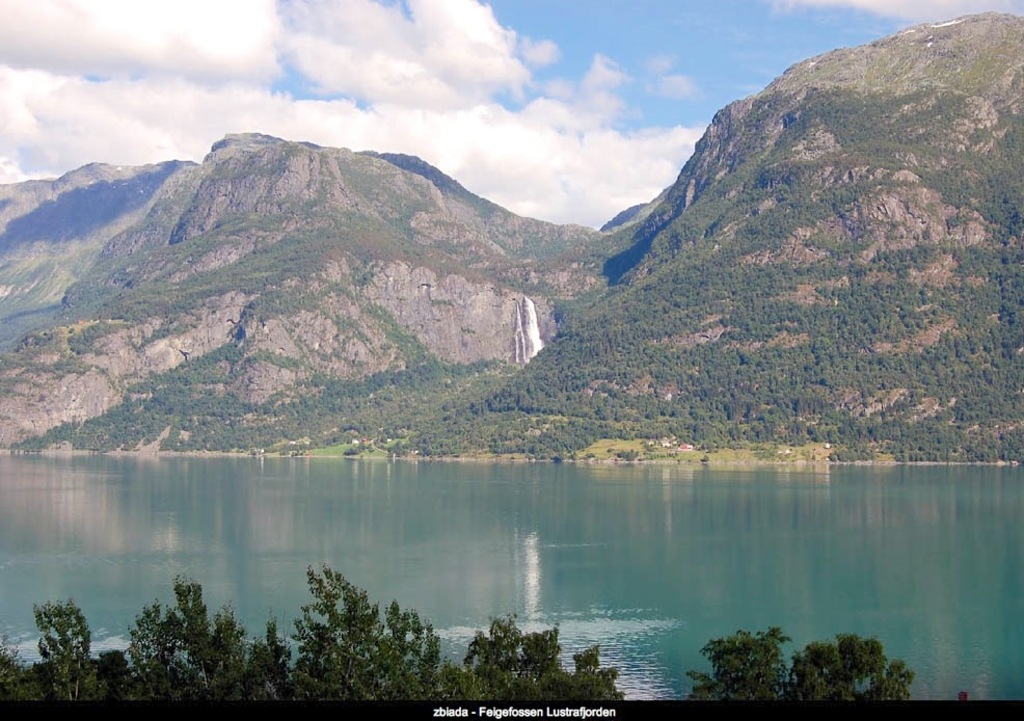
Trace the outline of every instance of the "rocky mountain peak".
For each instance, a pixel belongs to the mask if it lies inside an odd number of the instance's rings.
[[[863,92],[906,93],[928,89],[939,89],[981,96],[1002,104],[1014,104],[1019,109],[1021,97],[1021,71],[1024,66],[1024,18],[1013,15],[987,13],[958,18],[944,22],[917,25],[867,45],[836,50],[798,63],[769,85],[761,95],[779,92],[805,92],[810,89],[845,88]]]
[[[296,145],[316,150],[322,147],[309,142],[301,142],[291,141],[260,133],[250,132],[229,134],[213,144],[203,163],[215,162],[242,154],[257,152],[272,148],[288,145]]]

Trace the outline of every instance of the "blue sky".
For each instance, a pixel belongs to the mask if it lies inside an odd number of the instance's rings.
[[[491,3],[498,20],[527,35],[554,40],[560,49],[561,61],[534,74],[539,81],[561,76],[581,77],[597,53],[612,60],[629,78],[620,92],[633,111],[622,120],[633,127],[707,124],[716,111],[730,102],[759,91],[793,63],[839,47],[859,45],[895,32],[909,23],[897,17],[886,17],[848,7],[792,7],[755,0],[717,0],[713,3],[640,0],[629,2],[586,2],[582,0],[498,0]],[[678,82],[663,86],[657,81],[666,75],[686,78],[690,83]]]
[[[673,181],[715,112],[729,102],[757,92],[791,64],[831,49],[865,43],[912,25],[986,11],[1024,13],[1024,0],[719,0],[713,3],[669,0],[239,0],[0,0],[0,183],[55,176],[92,161],[132,166],[175,158],[201,161],[211,144],[228,133],[259,132],[332,146],[416,154],[437,166],[471,190],[523,215],[597,226],[627,206],[649,200]]]

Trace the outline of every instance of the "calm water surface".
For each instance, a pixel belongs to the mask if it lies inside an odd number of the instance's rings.
[[[800,645],[847,631],[880,637],[890,657],[904,658],[915,671],[914,698],[952,699],[963,688],[974,698],[1024,699],[1024,468],[922,467],[716,470],[675,466],[602,466],[360,462],[311,459],[151,459],[92,456],[44,457],[0,456],[0,629],[31,659],[36,639],[32,604],[73,597],[84,610],[94,634],[94,651],[126,644],[130,625],[145,604],[170,601],[173,576],[184,574],[202,583],[211,609],[230,602],[253,635],[272,614],[288,629],[307,599],[305,568],[327,562],[381,603],[395,600],[431,620],[454,656],[496,615],[515,613],[529,630],[558,625],[567,652],[600,642],[603,662],[621,669],[621,685],[632,698],[675,698],[688,693],[687,669],[706,667],[699,650],[711,637],[779,625]]]

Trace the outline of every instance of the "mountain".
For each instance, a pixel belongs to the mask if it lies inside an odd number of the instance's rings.
[[[438,367],[493,363],[525,364],[555,332],[555,303],[601,284],[596,263],[580,260],[596,231],[521,218],[477,196],[417,158],[318,147],[259,135],[239,135],[218,142],[201,165],[167,164],[150,169],[86,168],[52,182],[7,187],[9,218],[0,248],[4,269],[16,258],[33,267],[48,295],[12,278],[10,295],[39,312],[61,305],[54,325],[28,334],[0,364],[0,446],[16,443],[63,424],[79,424],[113,411],[144,415],[85,443],[94,447],[131,447],[153,440],[143,428],[167,416],[158,433],[175,431],[175,441],[220,448],[201,428],[236,410],[257,427],[270,428],[277,413],[258,409],[322,395],[325,384],[426,367],[443,376]],[[219,398],[202,415],[196,408]],[[53,265],[75,271],[61,276]]]
[[[915,27],[866,46],[836,51],[796,64],[763,91],[720,110],[675,182],[645,218],[618,231],[627,249],[609,259],[604,268],[614,287],[599,301],[568,319],[555,342],[511,384],[473,406],[493,451],[527,450],[543,456],[579,454],[597,438],[674,438],[705,446],[830,444],[835,458],[895,457],[904,460],[1019,460],[1024,454],[1024,155],[1024,18],[983,15]]]
[[[9,348],[16,338],[31,327],[46,323],[57,309],[66,289],[82,278],[106,242],[116,234],[141,218],[147,211],[157,190],[191,163],[170,162],[152,166],[125,168],[96,164],[86,166],[51,181],[31,181],[19,184],[0,186],[0,349]]]
[[[482,199],[416,157],[329,149],[254,135],[226,137],[200,165],[176,167],[135,205],[115,203],[89,228],[69,232],[42,212],[16,238],[32,237],[35,249],[83,239],[89,249],[74,277],[49,283],[65,289],[54,311],[53,292],[37,301],[53,323],[20,338],[15,351],[0,358],[0,446],[187,449],[306,448],[367,438],[393,452],[445,455],[487,452],[551,458],[587,458],[601,439],[623,444],[622,458],[678,442],[712,450],[746,446],[771,459],[793,446],[812,444],[838,460],[1019,461],[1024,455],[1024,59],[1024,18],[989,14],[911,28],[863,47],[842,49],[797,64],[763,90],[719,111],[674,184],[648,205],[619,214],[604,233],[520,218]],[[23,186],[5,192],[29,210],[60,198],[53,186]],[[19,229],[12,199],[0,208]],[[11,281],[9,298],[27,286]]]

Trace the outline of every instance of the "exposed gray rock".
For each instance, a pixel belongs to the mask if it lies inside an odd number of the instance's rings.
[[[445,360],[460,363],[499,359],[513,361],[515,357],[515,324],[518,313],[517,304],[523,294],[486,284],[474,283],[459,275],[438,275],[428,268],[413,268],[401,263],[392,263],[376,276],[366,291],[366,297],[388,310],[396,321],[418,338],[427,348]],[[542,328],[551,328],[551,310],[542,300],[536,299]]]

